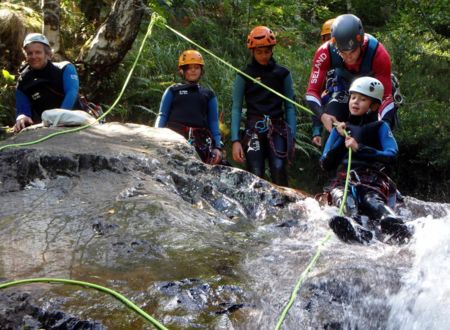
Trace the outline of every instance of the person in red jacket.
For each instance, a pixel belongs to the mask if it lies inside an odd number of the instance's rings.
[[[349,116],[348,105],[349,95],[348,90],[353,80],[362,76],[371,76],[379,80],[384,86],[383,100],[379,110],[379,118],[387,122],[392,127],[395,122],[395,104],[392,96],[391,65],[390,55],[382,44],[374,37],[364,32],[363,26],[359,18],[351,14],[345,14],[337,17],[334,21],[331,29],[332,39],[322,44],[315,53],[306,94],[306,99],[308,106],[324,126],[329,133],[332,128],[333,122],[342,122]],[[328,89],[329,96],[325,101],[322,97],[323,87],[329,70],[334,70],[333,80]]]
[[[315,146],[320,147],[322,146],[322,130],[323,126],[320,120],[314,115],[312,117],[312,142]],[[321,34],[321,40],[323,44],[331,39],[331,27],[335,19],[334,18],[326,20],[322,26],[320,36]],[[332,82],[332,78],[335,70],[331,70],[327,74],[321,95],[322,101],[320,102],[324,103],[329,98],[328,91],[329,87]]]

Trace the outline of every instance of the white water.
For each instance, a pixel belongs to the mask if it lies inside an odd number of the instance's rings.
[[[374,240],[370,245],[345,244],[334,236],[325,244],[320,259],[307,278],[283,324],[283,329],[315,329],[335,326],[344,329],[388,329],[395,330],[450,329],[450,224],[449,205],[424,202],[409,198],[400,212],[416,229],[411,242],[404,245],[391,245]],[[252,252],[244,265],[252,275],[254,291],[262,295],[249,320],[241,329],[273,329],[282,309],[285,305],[300,274],[304,270],[317,246],[328,230],[327,220],[339,211],[333,207],[321,207],[311,198],[290,206],[292,214],[297,207],[303,209],[304,218],[300,218],[297,226],[282,229],[267,225],[260,227],[258,232],[261,238],[272,242],[257,252]]]
[[[416,231],[412,249],[415,254],[413,266],[402,278],[402,287],[399,292],[390,299],[391,310],[388,322],[388,329],[410,330],[415,329],[449,329],[450,325],[450,215],[448,214],[442,218],[434,219],[430,216],[418,219],[416,225]]]

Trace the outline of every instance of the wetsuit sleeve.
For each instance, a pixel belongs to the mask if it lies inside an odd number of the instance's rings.
[[[79,86],[79,81],[77,72],[75,66],[72,64],[67,64],[64,69],[63,76],[63,87],[65,96],[61,105],[61,108],[64,109],[72,110],[78,98]]]
[[[375,53],[373,60],[372,68],[374,76],[377,79],[383,84],[384,88],[383,101],[381,105],[379,110],[380,118],[383,118],[389,111],[393,110],[395,105],[393,99],[392,92],[391,69],[391,60],[389,54],[383,45],[380,42]]]
[[[23,92],[18,89],[16,89],[16,94],[15,92],[16,98],[16,118],[22,115],[27,116],[31,118],[32,116],[31,104],[29,99],[28,98]]]
[[[388,124],[383,122],[378,131],[378,136],[381,146],[381,150],[375,149],[375,148],[359,144],[359,148],[356,154],[358,157],[366,160],[375,161],[386,163],[392,162],[396,157],[398,153],[398,146],[396,141]]]
[[[232,98],[231,121],[231,141],[234,142],[240,140],[239,134],[240,126],[242,111],[242,107],[244,98],[245,84],[245,80],[239,75],[237,75],[234,82],[232,94]]]
[[[313,137],[317,136],[321,136],[322,135],[322,131],[323,125],[320,120],[319,120],[317,116],[311,116],[312,126],[312,135]]]
[[[329,170],[334,169],[339,165],[346,153],[346,148],[344,142],[344,138],[337,132],[336,128],[333,128],[326,142],[322,155],[320,159],[320,163],[321,167],[325,170]]]
[[[218,104],[218,101],[216,96],[215,96],[209,100],[208,105],[208,124],[209,128],[214,140],[214,147],[217,148],[221,149],[222,147],[221,140],[221,136],[219,128]]]
[[[291,135],[294,139],[296,135],[296,111],[295,107],[291,102],[285,101],[286,120],[288,124],[291,134]],[[295,96],[294,95],[294,91],[292,77],[290,73],[289,73],[284,80],[283,85],[284,91],[284,95],[288,98],[294,101]]]
[[[157,119],[155,123],[155,127],[157,127],[162,128],[166,126],[170,112],[170,110],[173,98],[173,94],[169,87],[167,88],[164,93],[161,100],[160,104],[159,113]]]

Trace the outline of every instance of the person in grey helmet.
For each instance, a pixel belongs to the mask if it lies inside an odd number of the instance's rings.
[[[353,80],[362,76],[371,76],[379,80],[384,88],[383,98],[378,111],[378,118],[387,122],[392,128],[395,124],[395,106],[392,94],[391,69],[390,55],[382,44],[374,37],[364,32],[363,26],[359,18],[351,14],[346,14],[336,17],[331,27],[331,39],[320,46],[315,53],[306,94],[306,100],[309,108],[314,112],[317,122],[321,122],[328,132],[331,131],[333,123],[345,121],[349,114],[348,107],[349,95],[348,90]],[[329,98],[324,101],[321,97],[327,74],[330,70],[334,70],[334,75],[332,83],[327,85]],[[321,134],[316,129],[315,134]]]
[[[30,125],[41,122],[41,118],[42,112],[49,109],[58,108],[70,110],[75,109],[81,109],[79,98],[79,81],[77,72],[75,66],[69,62],[52,62],[51,59],[53,54],[48,40],[43,34],[37,33],[30,33],[25,38],[23,44],[23,49],[26,59],[27,64],[20,69],[18,81],[16,88],[16,122],[14,126],[14,131],[18,132]]]

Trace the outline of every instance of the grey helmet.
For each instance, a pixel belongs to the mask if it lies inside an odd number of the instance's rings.
[[[25,38],[23,44],[23,48],[24,48],[31,43],[37,42],[45,45],[49,47],[50,47],[50,44],[47,38],[43,34],[39,33],[29,33]]]
[[[380,103],[382,103],[384,92],[384,87],[381,82],[377,79],[372,77],[364,76],[366,77],[361,77],[353,81],[349,89],[349,93],[356,92],[374,99]]]
[[[364,31],[361,20],[357,16],[350,14],[345,14],[339,16],[335,19],[331,28],[331,34],[337,47],[341,51],[350,51],[355,49],[363,44],[364,38]]]

